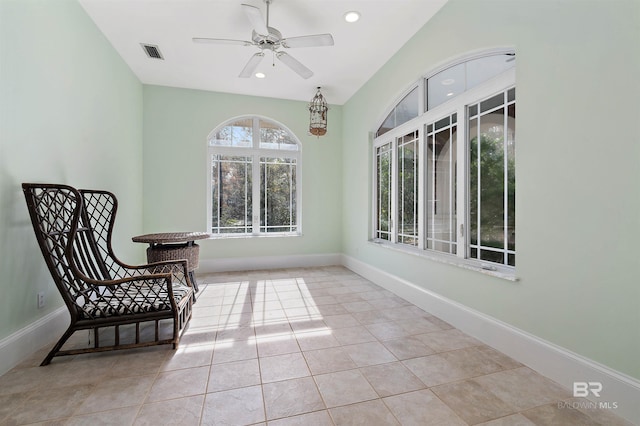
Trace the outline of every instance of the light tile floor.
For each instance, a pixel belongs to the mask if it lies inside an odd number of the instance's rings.
[[[177,351],[168,346],[57,358],[48,367],[37,367],[51,345],[0,378],[0,424],[95,425],[159,425],[163,424],[196,425],[413,425],[629,425],[609,411],[581,409],[586,401],[573,400],[569,391],[404,300],[340,266],[208,275],[199,278],[201,288],[191,322]],[[76,343],[89,339],[87,334],[76,337]]]

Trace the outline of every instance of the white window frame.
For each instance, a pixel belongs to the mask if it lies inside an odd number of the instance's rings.
[[[207,213],[206,232],[211,233],[213,216],[212,211],[213,202],[212,197],[212,179],[211,175],[213,155],[252,157],[252,220],[251,233],[213,233],[211,238],[238,238],[292,236],[298,236],[302,235],[302,154],[302,145],[296,135],[287,127],[281,123],[267,117],[255,115],[247,115],[235,117],[224,122],[211,131],[207,137],[207,167],[206,171],[207,181]],[[260,215],[261,188],[260,161],[261,157],[294,159],[296,163],[296,230],[291,232],[261,232]],[[252,147],[239,147],[212,145],[210,142],[221,129],[235,122],[247,119],[252,119]],[[269,122],[285,130],[297,145],[297,150],[272,149],[260,148],[260,120]]]
[[[513,280],[515,279],[515,267],[496,263],[468,258],[470,239],[466,228],[469,221],[469,181],[468,126],[467,106],[505,91],[516,86],[516,77],[515,68],[511,68],[487,81],[460,94],[454,98],[428,111],[424,111],[426,102],[420,105],[421,115],[387,132],[373,140],[372,187],[371,224],[370,241],[377,244],[441,261],[485,272],[494,275]],[[426,126],[455,113],[457,114],[457,163],[456,180],[458,189],[456,198],[457,210],[456,239],[458,253],[454,255],[425,248],[426,221],[425,178],[426,163],[424,159],[426,142]],[[397,139],[413,131],[419,131],[420,186],[419,197],[419,243],[417,247],[398,243],[398,191],[397,184],[398,180],[397,169],[392,169],[391,200],[391,214],[390,237],[388,241],[376,237],[377,209],[377,193],[378,187],[376,167],[376,148],[391,142],[392,164],[396,168],[397,156]],[[437,70],[441,71],[444,67]]]

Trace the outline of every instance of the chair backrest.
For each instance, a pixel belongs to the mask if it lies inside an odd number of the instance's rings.
[[[81,189],[79,191],[82,196],[83,201],[82,220],[92,231],[92,236],[96,251],[100,254],[104,277],[108,279],[122,278],[133,274],[115,255],[112,248],[112,235],[118,204],[117,199],[113,193],[106,191]]]
[[[109,269],[105,267],[102,255],[98,249],[89,221],[83,211],[82,195],[75,188],[65,185],[23,183],[22,186],[34,231],[42,253],[53,279],[72,315],[82,316],[83,307],[100,296],[100,289],[88,283],[85,278],[96,279],[109,279]]]

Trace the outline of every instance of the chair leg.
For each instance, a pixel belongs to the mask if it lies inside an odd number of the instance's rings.
[[[188,274],[191,282],[195,291],[194,293],[199,291],[198,285],[196,279],[194,271],[189,271]]]
[[[44,366],[48,365],[71,335],[76,331],[70,326],[65,332],[45,358],[39,366]]]

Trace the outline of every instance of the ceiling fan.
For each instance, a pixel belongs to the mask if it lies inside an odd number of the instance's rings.
[[[281,33],[276,29],[269,26],[269,8],[273,0],[265,0],[267,17],[265,21],[259,8],[246,4],[241,5],[246,15],[253,27],[251,41],[227,39],[193,37],[193,41],[199,43],[227,44],[258,47],[260,51],[251,57],[239,75],[242,79],[251,77],[265,55],[265,50],[269,50],[283,63],[305,79],[312,77],[314,73],[303,64],[287,53],[278,49],[285,48],[295,48],[329,46],[335,45],[331,34],[322,34],[283,38]]]

